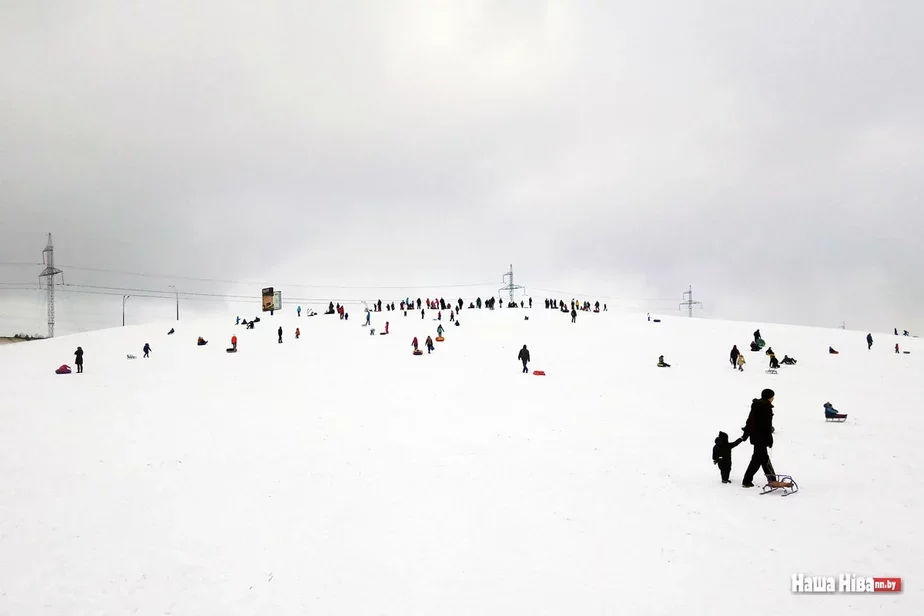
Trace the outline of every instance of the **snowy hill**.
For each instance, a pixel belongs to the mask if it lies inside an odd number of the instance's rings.
[[[768,376],[765,355],[746,351],[756,324],[673,318],[650,324],[643,315],[579,313],[576,325],[567,314],[539,309],[463,310],[459,328],[443,320],[446,338],[431,355],[412,356],[410,339],[436,335],[435,313],[373,313],[377,333],[389,319],[390,336],[369,336],[358,311],[347,322],[331,316],[300,317],[283,310],[248,331],[229,318],[134,326],[0,347],[0,614],[459,614],[774,614],[919,613],[924,541],[917,529],[924,499],[915,487],[922,460],[923,351],[918,340],[881,334],[868,352],[864,332],[762,325],[762,336],[776,352],[799,360]],[[737,438],[753,399],[767,386],[775,389],[775,446],[771,453],[777,472],[792,474],[802,489],[788,498],[740,486],[752,447],[746,443],[733,450],[732,484],[721,484],[710,450],[719,429]],[[901,594],[802,596],[790,592],[791,575],[902,576],[906,587]],[[54,375],[79,344],[85,351],[84,374]],[[824,422],[822,405],[827,399],[850,417],[843,425]],[[523,375],[516,354],[525,343],[541,376]],[[745,373],[731,369],[727,356],[733,343],[746,353]],[[224,352],[234,332],[240,341],[237,355]],[[150,359],[141,358],[145,341],[154,348]],[[277,326],[284,327],[284,344],[276,343]],[[661,353],[672,368],[655,367]]]

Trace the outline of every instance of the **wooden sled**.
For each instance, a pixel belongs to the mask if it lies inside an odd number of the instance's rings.
[[[534,372],[533,370],[533,375],[544,376],[545,376],[545,372],[540,370],[535,370]]]
[[[835,422],[845,422],[848,414],[837,414],[835,415],[826,415],[825,417],[826,421]]]
[[[440,342],[444,341],[446,339],[442,336],[439,336],[435,338],[435,341]]]
[[[782,490],[782,496],[786,496],[798,492],[799,488],[796,482],[788,475],[777,474],[772,482],[770,481],[768,475],[768,482],[762,489],[761,494],[767,494],[778,490]]]

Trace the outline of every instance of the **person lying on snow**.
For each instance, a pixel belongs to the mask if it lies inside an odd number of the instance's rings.
[[[714,446],[712,452],[713,463],[719,467],[722,483],[730,483],[729,477],[732,464],[732,457],[731,450],[744,441],[741,437],[730,443],[728,440],[728,435],[724,432],[720,431],[714,442]]]
[[[782,361],[782,364],[787,365],[794,365],[797,363],[795,359],[791,358],[787,355],[784,355],[784,357]]]

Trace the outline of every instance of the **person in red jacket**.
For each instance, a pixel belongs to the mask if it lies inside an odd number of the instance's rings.
[[[237,349],[237,339],[236,335],[233,335],[231,339],[232,348],[236,351]]]
[[[412,345],[414,351],[417,351],[419,346],[418,340],[416,336],[413,338]]]

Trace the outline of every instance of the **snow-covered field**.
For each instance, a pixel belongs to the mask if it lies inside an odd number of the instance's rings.
[[[391,335],[369,335],[359,311],[343,322],[335,316],[298,317],[289,309],[263,317],[252,332],[234,325],[234,316],[121,328],[0,347],[0,614],[280,615],[287,614],[413,615],[918,614],[924,607],[921,473],[924,426],[924,352],[918,340],[874,332],[876,345],[868,352],[864,332],[761,325],[762,335],[779,356],[792,355],[799,363],[768,376],[765,355],[746,351],[756,325],[674,317],[650,324],[643,315],[579,313],[576,325],[567,314],[540,309],[463,310],[459,328],[443,320],[447,336],[432,355],[411,356],[410,339],[436,335],[435,313],[374,313],[377,334],[389,319]],[[776,390],[774,467],[795,477],[802,490],[788,498],[740,487],[751,445],[735,448],[731,484],[722,485],[710,451],[719,429],[737,439],[753,398],[766,386]],[[792,573],[903,577],[901,594],[805,596],[789,592]],[[54,375],[79,344],[85,351],[85,374]],[[544,376],[523,375],[516,355],[524,343]],[[850,417],[843,425],[824,422],[822,405],[827,399]],[[727,356],[733,343],[747,353],[744,374],[731,369]],[[237,355],[224,352],[234,332],[240,341]],[[154,347],[150,360],[141,358],[145,341]],[[673,367],[654,367],[660,353]],[[284,344],[275,341],[278,325],[284,326]],[[896,341],[912,354],[894,354]]]

